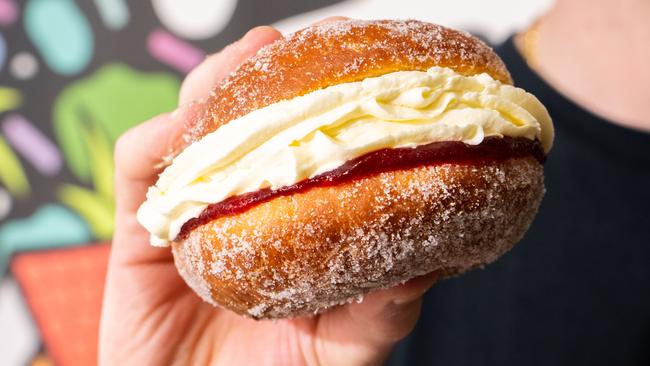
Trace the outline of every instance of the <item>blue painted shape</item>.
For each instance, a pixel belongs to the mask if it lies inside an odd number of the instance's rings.
[[[125,0],[94,0],[95,4],[104,23],[110,30],[119,30],[128,24],[129,18],[130,16],[128,7]]]
[[[7,53],[6,43],[1,33],[0,35],[0,71],[3,68]]]
[[[48,204],[41,207],[30,217],[23,219],[15,219],[7,222],[0,227],[0,275],[5,272],[10,256],[15,252],[63,247],[87,243],[91,238],[91,233],[85,222],[78,216],[66,208],[56,204]]]
[[[90,24],[73,0],[29,0],[25,6],[24,17],[24,23],[27,34],[38,50],[46,64],[55,72],[68,76],[77,74],[87,66],[91,59],[93,51],[93,37]]]

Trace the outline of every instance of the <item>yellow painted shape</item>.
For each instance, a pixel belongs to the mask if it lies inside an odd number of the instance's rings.
[[[18,89],[8,87],[0,86],[0,113],[18,108],[22,105],[22,95]]]
[[[95,192],[108,200],[112,201],[114,196],[113,187],[113,150],[109,139],[97,123],[92,123],[87,126],[82,127],[81,134],[85,143],[90,165],[92,182]]]
[[[19,159],[5,140],[0,135],[0,180],[6,187],[12,196],[19,197],[26,197],[30,192],[30,185]]]
[[[113,202],[95,191],[71,184],[64,184],[58,188],[57,195],[60,201],[74,210],[85,219],[97,239],[104,240],[111,238],[114,228],[114,207]]]

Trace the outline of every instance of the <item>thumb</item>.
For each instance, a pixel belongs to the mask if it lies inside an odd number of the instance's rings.
[[[179,98],[179,102],[181,105],[191,101],[205,98],[216,84],[234,70],[247,59],[256,54],[259,49],[281,37],[281,33],[274,28],[269,26],[259,26],[248,31],[241,39],[226,47],[221,51],[215,54],[209,56],[198,66],[188,74],[181,87]]]

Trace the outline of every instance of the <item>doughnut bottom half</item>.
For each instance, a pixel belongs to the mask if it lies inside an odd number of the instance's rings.
[[[381,173],[328,187],[318,187],[288,196],[280,196],[235,215],[219,217],[194,229],[183,239],[171,243],[176,265],[186,283],[206,301],[252,318],[284,318],[316,313],[335,305],[350,302],[373,290],[394,286],[415,277],[435,271],[443,276],[452,276],[493,261],[503,254],[522,238],[535,216],[544,193],[543,166],[532,156],[474,165],[442,164]]]

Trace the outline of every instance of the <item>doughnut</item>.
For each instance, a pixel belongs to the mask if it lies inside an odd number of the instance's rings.
[[[553,142],[553,124],[544,106],[532,95],[514,86],[504,63],[487,45],[467,33],[415,20],[345,21],[310,26],[265,46],[217,85],[190,122],[183,138],[184,148],[176,153],[150,190],[136,217],[151,234],[151,245],[171,247],[177,269],[188,285],[206,302],[255,319],[295,317],[323,312],[331,307],[361,299],[369,292],[398,285],[412,278],[434,272],[440,277],[454,276],[495,261],[522,238],[535,216],[544,193],[543,164]]]

